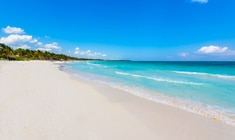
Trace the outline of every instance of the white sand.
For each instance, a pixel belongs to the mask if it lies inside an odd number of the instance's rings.
[[[209,119],[204,117],[164,105],[155,103],[132,95],[116,89],[102,85],[89,84],[81,80],[74,80],[67,74],[58,69],[58,65],[54,65],[52,62],[38,61],[33,61],[29,62],[0,62],[0,140],[235,140],[235,127],[224,124],[218,121]]]

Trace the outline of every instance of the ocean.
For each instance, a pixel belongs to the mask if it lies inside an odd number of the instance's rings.
[[[152,101],[169,105],[191,112],[224,122],[231,125],[235,125],[235,62],[146,62],[124,61],[85,61],[81,62],[64,63],[64,65],[73,70],[81,77],[90,80],[106,84],[115,88],[123,90],[135,95]]]

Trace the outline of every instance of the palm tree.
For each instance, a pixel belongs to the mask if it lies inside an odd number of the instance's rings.
[[[12,57],[14,54],[14,50],[10,47],[4,44],[0,43],[0,54],[1,56],[0,57],[5,58],[9,60],[10,59],[10,55]]]
[[[19,48],[14,51],[14,52],[16,56],[21,58],[24,57],[25,57],[25,50],[21,48]]]
[[[81,59],[74,57],[69,56],[62,54],[56,54],[51,52],[45,51],[45,52],[38,50],[37,51],[35,50],[23,49],[19,48],[15,50],[14,50],[10,47],[4,44],[0,43],[0,58],[6,59],[11,60],[9,59],[24,60],[89,60],[87,59]]]

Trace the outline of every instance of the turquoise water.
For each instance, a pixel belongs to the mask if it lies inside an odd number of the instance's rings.
[[[84,62],[67,63],[66,65],[79,72],[81,76],[90,80],[94,80],[108,84],[113,87],[121,89],[150,100],[170,105],[211,118],[217,119],[229,124],[235,125],[235,62],[143,62],[121,61],[88,61]]]

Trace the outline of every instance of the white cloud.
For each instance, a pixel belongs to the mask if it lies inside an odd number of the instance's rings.
[[[51,51],[51,49],[45,48],[39,47],[41,48],[37,48],[37,50],[44,51],[49,51],[47,52]]]
[[[20,43],[25,42],[29,42],[33,41],[33,40],[31,35],[10,35],[6,37],[2,37],[0,38],[0,42],[8,45]]]
[[[76,49],[75,47],[75,51],[74,54],[77,54],[75,55],[79,54],[79,49],[81,49],[77,47]]]
[[[34,39],[29,42],[31,43],[37,43],[39,41],[36,39]]]
[[[105,54],[100,55],[103,57],[104,57],[108,56]]]
[[[208,0],[192,0],[192,2],[196,2],[201,3],[203,4],[208,3]]]
[[[92,53],[90,52],[92,51],[88,50],[84,53],[90,55]]]
[[[52,42],[54,43],[46,44],[42,47],[36,49],[43,51],[50,51],[55,50],[60,51],[61,49],[62,48],[58,46],[58,43],[54,42]],[[41,45],[42,45],[41,41],[40,44]]]
[[[23,34],[24,32],[24,30],[20,28],[16,27],[12,27],[8,26],[7,27],[2,29],[4,33],[9,34]]]
[[[186,57],[190,54],[186,52],[183,52],[178,55],[182,57]]]
[[[46,44],[45,47],[45,48],[52,49],[61,49],[58,45],[58,43],[54,42],[50,44]]]
[[[83,57],[95,58],[106,57],[107,55],[102,53],[96,52],[93,53],[91,50],[81,51],[80,52],[80,48],[75,48],[74,54],[77,55],[79,55]]]
[[[43,45],[43,43],[41,42],[37,42],[38,47],[39,46]]]
[[[26,35],[23,29],[20,28],[7,26],[7,27],[2,29],[3,32],[10,35],[4,37],[0,37],[0,43],[3,43],[10,46],[14,48],[18,48],[27,49],[31,48],[31,47],[39,49],[37,50],[48,51],[52,51],[57,50],[55,51],[60,51],[63,49],[57,45],[59,44],[55,42],[47,44],[42,43],[44,42],[37,41],[39,40],[32,37],[34,36],[30,35]],[[49,36],[46,36],[46,38],[49,38]]]
[[[209,54],[222,53],[226,52],[228,49],[228,47],[224,47],[209,45],[211,46],[204,46],[198,50],[198,53],[205,54]]]

